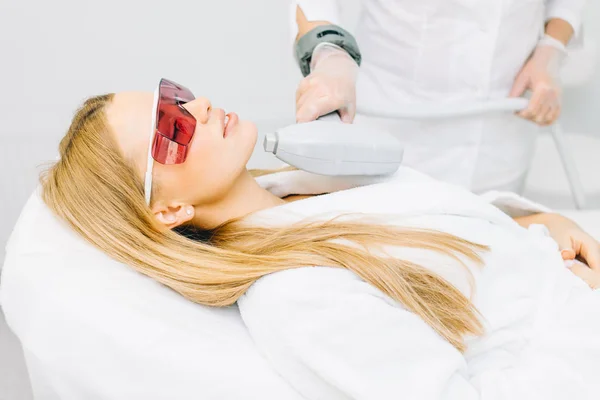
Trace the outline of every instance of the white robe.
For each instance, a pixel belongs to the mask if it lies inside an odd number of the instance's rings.
[[[519,202],[514,196],[493,194],[481,198],[456,187],[437,182],[402,168],[392,181],[355,188],[291,203],[254,214],[251,221],[262,224],[285,224],[308,217],[327,218],[349,212],[386,216],[382,221],[393,225],[437,229],[492,247],[484,255],[485,267],[469,266],[474,278],[473,292],[467,274],[456,262],[424,250],[393,248],[392,254],[431,268],[473,299],[482,316],[485,332],[482,337],[466,338],[468,350],[462,354],[413,313],[349,271],[325,266],[300,268],[272,274],[259,280],[239,301],[241,315],[258,347],[279,374],[307,399],[358,399],[362,400],[495,399],[597,399],[600,391],[600,295],[565,268],[556,244],[539,225],[525,230],[487,200],[493,198],[504,205]],[[276,183],[286,181],[275,176],[263,180],[262,185],[279,194],[299,192],[287,180],[283,188]],[[317,178],[308,192],[322,192],[329,181],[336,188],[353,186],[351,181]],[[296,182],[309,181],[306,174],[298,172]],[[522,201],[525,210],[536,206]]]

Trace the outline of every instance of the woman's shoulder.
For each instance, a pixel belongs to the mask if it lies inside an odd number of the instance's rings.
[[[337,267],[297,267],[269,274],[256,281],[238,301],[239,308],[244,318],[276,318],[277,315],[282,316],[301,313],[313,309],[322,309],[328,305],[342,301],[343,303],[345,297],[366,294],[370,296],[374,295],[389,300],[384,294],[349,270]]]
[[[269,274],[257,280],[240,300],[244,302],[265,300],[270,302],[274,297],[283,298],[298,293],[304,295],[313,292],[321,294],[326,288],[331,292],[336,288],[346,285],[350,282],[360,280],[355,274],[346,269],[334,267],[294,267]]]
[[[289,195],[310,195],[328,193],[380,183],[391,182],[403,182],[407,183],[424,182],[436,182],[433,178],[407,167],[401,167],[394,174],[382,176],[326,176],[313,174],[305,171],[298,170],[277,172],[277,173],[261,176],[256,179],[260,186],[268,190],[272,193],[280,197],[285,197]]]
[[[438,182],[416,171],[406,168],[402,168],[393,175],[388,176],[332,177],[310,174],[303,171],[289,171],[276,174],[259,183],[266,189],[279,196],[312,194],[317,195],[254,213],[251,218],[251,223],[262,224],[286,224],[300,221],[307,218],[331,219],[343,214],[363,214],[376,215],[387,214],[394,215],[412,211],[415,207],[422,210],[425,203],[419,198],[427,197],[431,203],[432,192],[441,190]]]

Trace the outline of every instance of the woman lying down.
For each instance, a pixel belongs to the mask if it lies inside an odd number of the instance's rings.
[[[311,176],[299,171],[283,172],[254,179],[245,168],[258,138],[255,125],[217,108],[178,85],[163,79],[153,98],[153,93],[124,93],[95,97],[85,102],[60,145],[60,158],[43,179],[44,201],[86,239],[112,257],[157,280],[192,301],[211,306],[225,306],[238,302],[243,318],[257,346],[281,376],[308,399],[596,399],[600,390],[600,293],[594,290],[600,283],[600,245],[571,221],[556,214],[539,213],[513,219],[487,200],[456,187],[435,181],[409,169],[401,169],[395,176],[376,184]],[[529,210],[533,206],[516,196],[496,196],[507,208]],[[332,192],[305,198],[280,196]]]

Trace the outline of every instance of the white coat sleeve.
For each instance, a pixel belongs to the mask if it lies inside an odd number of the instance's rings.
[[[581,32],[583,12],[587,2],[587,0],[548,0],[546,10],[546,20],[557,18],[565,20],[571,25],[575,32],[574,38],[578,38]]]
[[[307,399],[352,399],[356,400],[417,399],[421,400],[454,399],[468,400],[480,398],[477,388],[469,383],[465,359],[460,352],[442,338],[421,319],[348,271],[337,268],[300,268],[277,273],[260,279],[239,302],[242,316],[255,342],[280,374]]]

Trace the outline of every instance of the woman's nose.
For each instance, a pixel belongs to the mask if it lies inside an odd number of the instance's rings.
[[[211,102],[207,98],[199,97],[183,105],[196,119],[200,123],[204,124],[208,122],[212,106]]]

